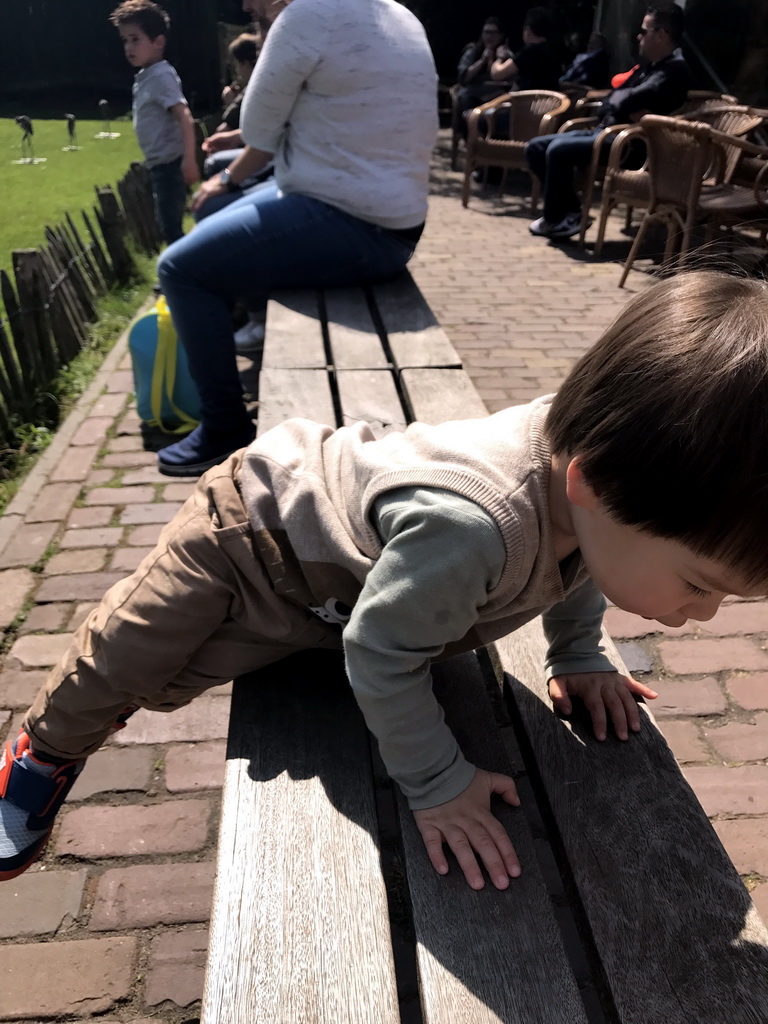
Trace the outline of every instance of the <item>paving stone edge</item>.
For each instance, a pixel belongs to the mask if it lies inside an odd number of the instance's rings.
[[[0,519],[0,555],[11,542],[16,531],[23,523],[26,516],[49,477],[51,471],[64,454],[77,430],[87,417],[91,407],[100,395],[109,377],[115,372],[128,349],[129,325],[118,338],[93,380],[57,431],[54,438],[29,473]],[[154,301],[154,296],[150,295],[136,312],[136,317],[150,309]]]

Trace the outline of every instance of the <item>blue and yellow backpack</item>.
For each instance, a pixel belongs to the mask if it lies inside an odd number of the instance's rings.
[[[158,294],[157,301],[150,311],[136,319],[130,329],[128,342],[132,361],[137,410],[140,418],[150,427],[172,434],[186,434],[197,426],[200,413],[200,401],[196,386],[190,374],[186,354],[177,337],[165,298]]]

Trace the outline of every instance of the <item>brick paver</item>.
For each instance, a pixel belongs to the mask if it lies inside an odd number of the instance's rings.
[[[67,811],[63,816],[56,840],[56,852],[60,855],[73,855],[81,858],[150,856],[197,851],[205,845],[209,832],[210,803],[205,800],[169,800],[155,805],[145,806],[134,805],[110,807],[106,806],[89,806]]]
[[[17,880],[0,884],[0,1021],[60,1019],[79,1024],[98,1014],[103,1024],[181,1024],[198,1018],[215,863],[215,847],[231,687],[221,687],[170,716],[141,711],[92,758],[77,783],[42,861]],[[195,487],[193,481],[172,481],[157,474],[154,454],[144,451],[135,409],[126,404],[132,383],[129,358],[122,356],[81,409],[78,428],[0,550],[0,631],[8,631],[5,662],[0,667],[0,735],[16,729],[51,665],[107,588],[132,571],[156,542],[162,528]],[[648,285],[647,260],[639,260],[623,291],[617,288],[619,265],[595,260],[572,243],[555,244],[529,236],[527,204],[521,197],[473,194],[467,211],[458,200],[459,175],[447,171],[445,136],[435,163],[430,219],[412,264],[413,274],[491,411],[550,392],[619,311],[630,295]],[[650,706],[692,786],[763,915],[768,915],[768,601],[731,601],[709,622],[673,630],[610,607],[605,622],[627,659],[660,693]],[[620,261],[629,247],[617,215],[610,222],[605,252]]]

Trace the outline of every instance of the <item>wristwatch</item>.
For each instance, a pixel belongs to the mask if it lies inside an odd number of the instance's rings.
[[[220,182],[226,189],[229,192],[233,191],[237,186],[232,180],[230,169],[226,168],[220,172],[219,178]]]

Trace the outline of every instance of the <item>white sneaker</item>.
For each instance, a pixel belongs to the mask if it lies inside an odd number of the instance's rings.
[[[265,325],[263,320],[251,318],[244,326],[234,333],[235,348],[238,353],[245,354],[252,352],[260,348],[264,341],[265,335]]]
[[[549,233],[549,238],[569,238],[579,233],[581,228],[581,213],[574,213],[568,215],[558,224],[553,227]]]
[[[552,230],[557,226],[552,224],[543,217],[541,217],[529,224],[529,232],[532,234],[537,236],[548,237]]]
[[[529,226],[529,232],[535,235],[552,238],[567,238],[576,234],[580,231],[581,223],[581,213],[577,213],[569,214],[558,223],[554,224],[542,217],[533,222]]]

